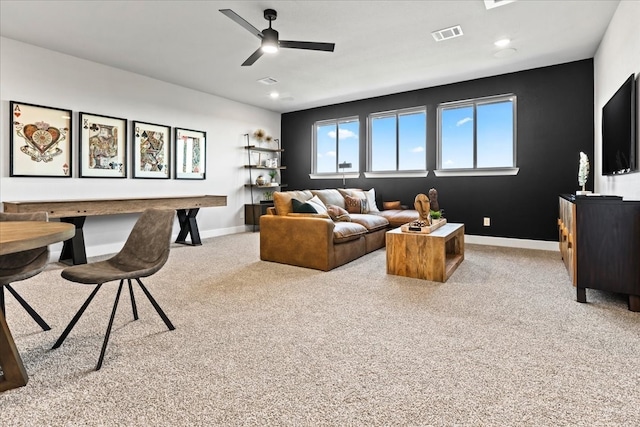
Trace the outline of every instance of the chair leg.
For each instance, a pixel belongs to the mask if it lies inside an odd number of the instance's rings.
[[[168,328],[170,330],[174,330],[175,328],[164,312],[150,293],[140,280],[138,277],[134,280],[136,280],[147,297],[153,306]]]
[[[119,286],[112,311],[108,326],[101,351],[98,362],[96,367],[96,371],[100,369],[102,365],[111,331],[115,316],[123,285],[124,279],[120,281]]]
[[[42,318],[13,288],[7,283],[6,287],[9,291],[16,299],[22,306],[39,325],[45,332],[51,329],[51,328]]]
[[[138,320],[139,319],[134,295],[133,290],[131,279],[126,279],[128,280],[128,284],[130,295],[130,297],[132,305],[134,320]]]
[[[101,288],[102,284],[99,284],[90,295],[73,318],[57,341],[52,348],[53,349],[60,347],[66,338],[82,315],[100,288]]]

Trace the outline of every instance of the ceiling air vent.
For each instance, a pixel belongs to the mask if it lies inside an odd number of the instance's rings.
[[[455,26],[435,31],[431,33],[433,37],[437,42],[457,37],[464,35],[461,28],[459,24]]]
[[[257,80],[259,82],[266,85],[272,85],[277,83],[279,82],[275,79],[270,77],[267,77]]]
[[[508,4],[513,2],[517,0],[484,0],[484,3],[487,10],[507,4]]]

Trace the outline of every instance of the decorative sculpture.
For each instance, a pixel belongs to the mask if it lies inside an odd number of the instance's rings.
[[[436,211],[436,212],[440,211],[438,200],[438,194],[436,189],[435,188],[431,188],[428,193],[429,195],[429,200],[430,210],[432,211]]]
[[[432,223],[430,212],[430,202],[428,197],[424,194],[420,193],[415,197],[414,202],[414,208],[418,211],[421,220],[426,222],[430,226]]]
[[[588,179],[589,171],[589,161],[588,157],[584,152],[580,152],[580,156],[578,176],[578,184],[581,186],[582,190],[575,193],[579,195],[582,194],[587,194],[591,192],[585,190],[585,186]]]

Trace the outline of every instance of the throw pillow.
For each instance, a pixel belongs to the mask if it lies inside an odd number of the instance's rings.
[[[327,205],[327,212],[331,218],[335,222],[351,222],[351,218],[349,215],[348,211],[338,206],[334,205]]]
[[[362,199],[358,197],[346,195],[345,198],[345,202],[346,210],[350,213],[367,213],[367,199]]]
[[[375,212],[375,213],[379,212],[379,210],[376,204],[376,199],[375,190],[376,189],[372,188],[368,191],[364,192],[367,200],[367,204],[368,212]]]
[[[318,196],[315,196],[306,202],[312,205],[315,209],[317,213],[322,213],[326,214],[327,213],[327,209],[324,203],[320,200]]]
[[[307,202],[302,202],[294,198],[293,197],[291,201],[292,203],[292,209],[294,213],[313,213],[317,214],[318,212],[315,208],[314,206]]]
[[[398,210],[402,209],[400,201],[390,201],[388,202],[383,202],[383,209],[388,210]]]

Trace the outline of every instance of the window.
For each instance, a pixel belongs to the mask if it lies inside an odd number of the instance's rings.
[[[499,96],[441,104],[438,108],[439,131],[438,140],[438,170],[467,170],[516,168],[516,95],[503,95]]]
[[[359,172],[359,121],[358,117],[352,117],[350,118],[338,119],[316,122],[313,127],[314,154],[313,165],[314,167],[313,174],[333,174],[347,172]],[[351,168],[339,168],[339,163],[347,163],[351,164]]]
[[[426,171],[426,107],[415,108],[372,114],[369,117],[368,148],[368,172],[375,172]]]

